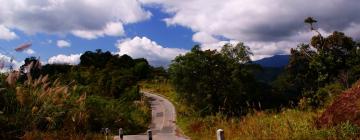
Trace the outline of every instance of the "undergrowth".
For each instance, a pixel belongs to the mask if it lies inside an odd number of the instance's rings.
[[[170,99],[175,105],[177,109],[177,124],[184,132],[188,136],[193,140],[207,140],[216,139],[216,129],[223,129],[225,133],[225,139],[229,140],[256,139],[356,139],[360,131],[358,127],[349,122],[342,123],[336,126],[318,129],[315,125],[315,120],[319,117],[323,110],[314,110],[284,109],[278,112],[266,111],[253,111],[253,112],[241,117],[233,117],[220,114],[205,116],[201,116],[185,104],[182,104],[180,100],[176,97],[176,93],[171,84],[165,81],[154,81],[145,81],[141,84],[142,90],[155,93],[160,94]]]
[[[101,136],[101,128],[109,128],[113,134],[117,134],[117,130],[122,126],[125,134],[136,134],[145,131],[149,125],[150,121],[150,107],[145,98],[139,94],[141,100],[131,100],[126,97],[117,99],[82,93],[75,83],[71,83],[64,85],[57,80],[50,82],[47,76],[40,76],[40,78],[34,80],[30,77],[23,83],[16,83],[17,73],[13,72],[8,75],[5,81],[6,75],[1,75],[0,88],[0,139],[66,139],[99,139],[96,137]],[[127,94],[132,95],[137,95],[138,91],[136,87],[129,89]]]

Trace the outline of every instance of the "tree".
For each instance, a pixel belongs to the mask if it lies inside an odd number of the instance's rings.
[[[200,110],[200,114],[209,114],[218,112],[236,114],[241,114],[246,113],[246,109],[247,103],[254,101],[254,96],[261,92],[256,91],[257,83],[253,75],[250,71],[248,66],[250,61],[249,54],[251,54],[249,50],[241,42],[235,46],[228,44],[223,47],[221,53],[214,50],[208,50],[202,51],[199,46],[195,46],[190,52],[184,55],[181,55],[175,58],[169,68],[170,77],[174,85],[180,99],[181,100],[190,105],[197,110]]]
[[[230,60],[234,60],[235,62],[243,64],[247,63],[251,61],[250,56],[252,54],[249,47],[245,46],[244,43],[240,42],[234,46],[230,44],[226,44],[222,47],[221,52],[224,56],[229,58]]]
[[[309,17],[305,19],[304,22],[310,24],[311,30],[314,30],[313,24],[317,22],[313,17]]]
[[[138,77],[139,81],[141,79],[145,79],[149,77],[150,76],[150,72],[151,72],[150,66],[146,60],[147,59],[139,59],[134,61],[137,61],[133,69],[134,70],[134,74]]]
[[[40,60],[35,57],[29,57],[24,60],[24,64],[21,66],[20,67],[20,76],[19,81],[22,82],[23,82],[30,78],[33,79],[34,79],[38,78],[41,74],[41,64]]]
[[[97,68],[104,68],[107,62],[112,58],[112,54],[108,51],[103,53],[101,49],[97,49],[96,52],[86,51],[82,56],[81,54],[80,61],[80,66],[93,66]]]
[[[304,96],[309,99],[316,97],[319,89],[336,82],[340,82],[344,87],[348,87],[351,82],[355,82],[360,76],[359,69],[360,61],[359,45],[352,38],[347,36],[343,33],[335,31],[328,37],[323,37],[319,31],[312,26],[317,21],[310,17],[305,20],[305,23],[310,24],[312,30],[318,33],[311,39],[310,44],[300,44],[297,49],[292,49],[291,52],[290,61],[286,71],[289,76],[288,76],[287,82],[291,84],[288,91],[294,91],[295,95],[300,98]],[[322,101],[311,101],[312,106],[318,106]],[[352,73],[352,76],[347,76]]]

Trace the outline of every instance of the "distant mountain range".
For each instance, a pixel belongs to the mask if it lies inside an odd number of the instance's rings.
[[[286,66],[289,62],[289,60],[290,56],[288,55],[274,55],[274,56],[266,58],[261,59],[253,62],[257,64],[258,64],[264,67],[282,67]]]

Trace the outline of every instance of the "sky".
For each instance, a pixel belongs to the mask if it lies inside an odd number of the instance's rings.
[[[10,65],[10,61],[13,57],[12,63],[18,68],[26,57],[33,56],[40,58],[43,64],[50,63],[78,64],[82,53],[99,49],[121,55],[126,54],[134,58],[146,58],[154,66],[167,66],[176,56],[187,53],[194,45],[199,44],[204,50],[211,49],[220,49],[224,44],[242,42],[252,50],[253,54],[252,59],[255,60],[276,55],[290,54],[290,49],[301,43],[307,43],[315,33],[311,32],[308,26],[303,22],[305,18],[310,16],[318,20],[316,26],[323,35],[328,35],[335,31],[340,31],[356,40],[360,40],[360,0],[227,0],[0,0],[0,60],[6,65]],[[22,51],[14,51],[18,46],[25,43],[32,43],[31,47]]]

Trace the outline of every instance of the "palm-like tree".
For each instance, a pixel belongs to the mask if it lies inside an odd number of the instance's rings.
[[[322,35],[318,30],[313,27],[313,24],[317,22],[317,20],[316,20],[312,17],[307,17],[304,21],[305,23],[310,24],[311,30],[316,32],[320,38],[320,41],[319,48],[323,48],[324,44],[324,39]]]
[[[310,24],[311,30],[314,30],[313,26],[313,22],[314,23],[318,22],[312,17],[309,17],[305,19],[304,22]]]

